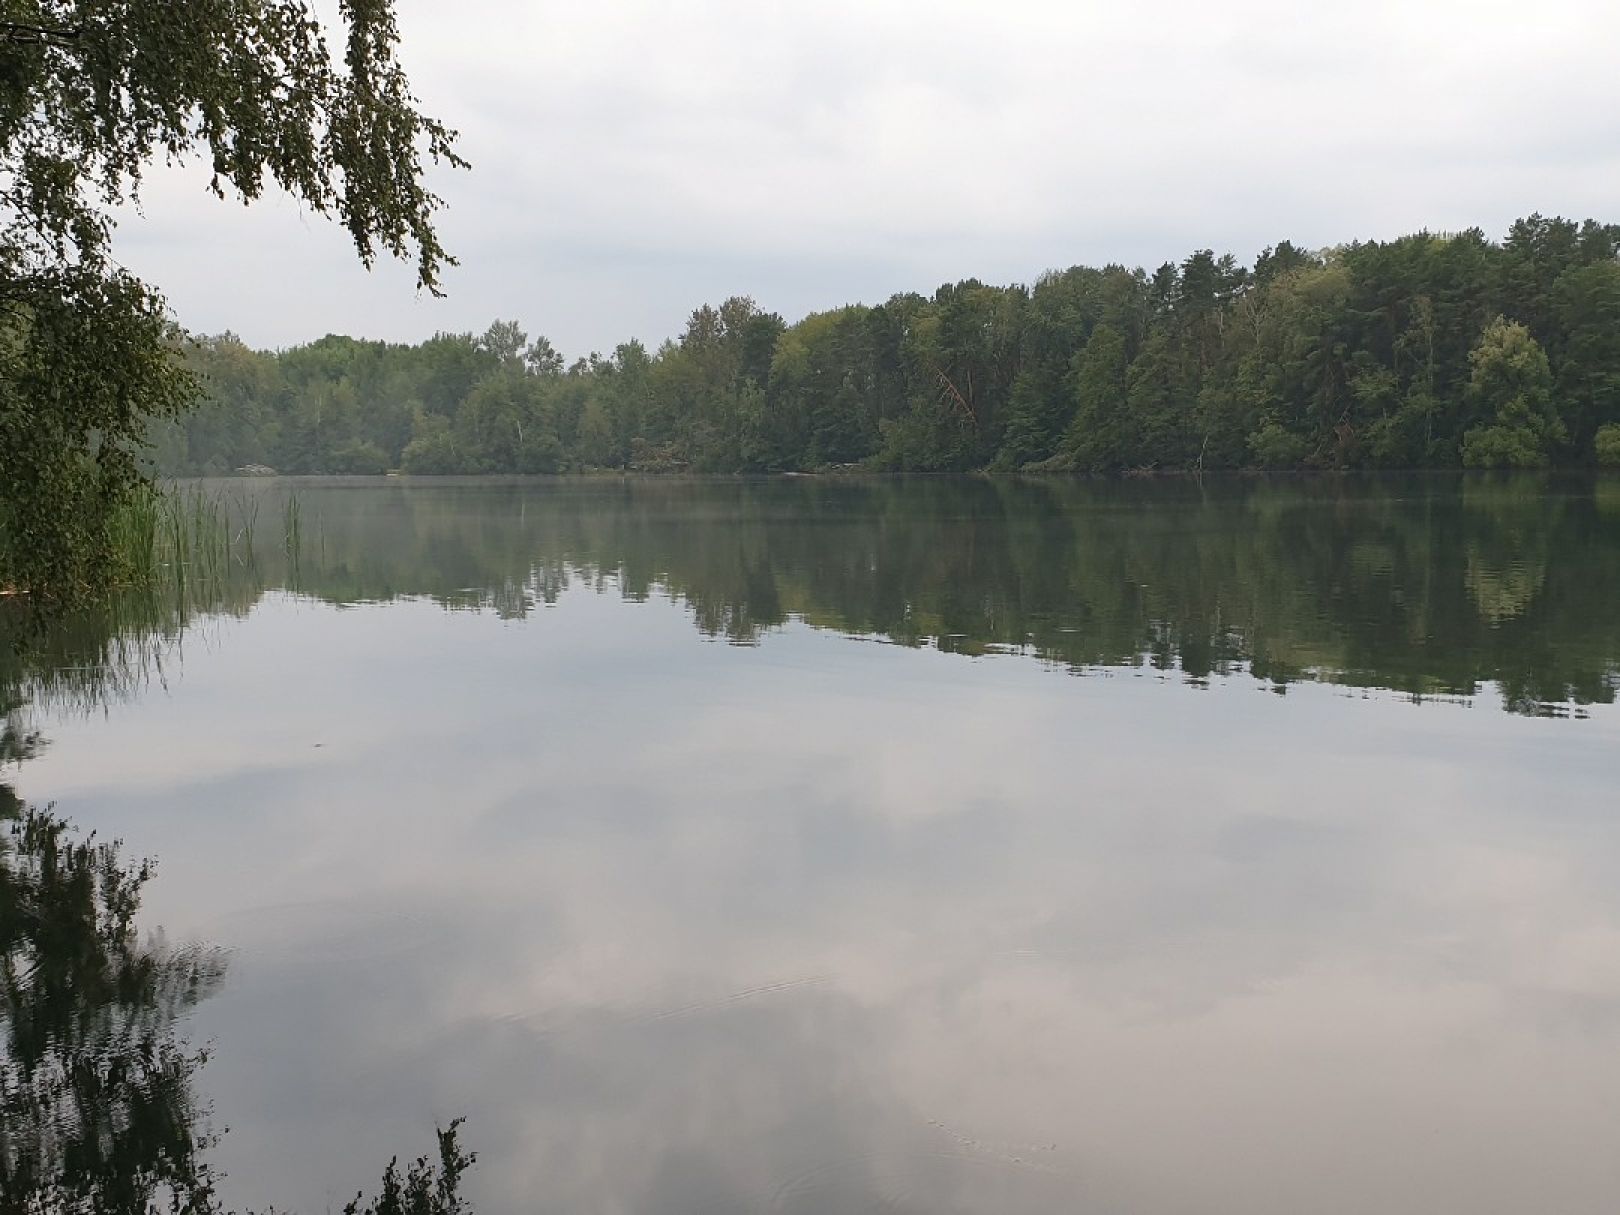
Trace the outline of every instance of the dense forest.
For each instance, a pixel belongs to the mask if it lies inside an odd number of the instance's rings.
[[[1359,243],[1312,254],[1283,241],[1246,266],[1206,250],[1150,273],[1116,265],[1049,272],[1030,287],[962,283],[808,316],[792,326],[743,297],[695,310],[680,338],[651,351],[635,340],[568,364],[549,342],[499,320],[482,335],[441,333],[415,347],[334,336],[276,353],[255,352],[230,335],[197,341],[190,354],[211,395],[202,409],[153,430],[155,462],[164,473],[220,473],[255,464],[287,473],[537,473],[596,467],[654,471],[762,472],[851,466],[908,471],[1523,467],[1620,463],[1620,225],[1530,216],[1495,243],[1478,230]]]

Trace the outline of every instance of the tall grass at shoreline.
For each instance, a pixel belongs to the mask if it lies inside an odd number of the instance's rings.
[[[183,602],[195,596],[205,599],[223,588],[258,581],[264,565],[296,569],[304,540],[302,510],[296,498],[287,498],[281,510],[279,542],[261,548],[261,497],[203,485],[167,484],[141,490],[118,504],[104,521],[92,543],[98,555],[66,583],[33,591],[6,581],[6,574],[20,566],[6,546],[14,540],[0,518],[0,597],[73,610],[128,596],[154,595]]]
[[[254,544],[258,504],[196,487],[165,487],[140,496],[117,511],[110,530],[111,549],[118,566],[117,583],[124,589],[173,589],[183,596],[188,587],[217,583],[237,573],[252,570],[256,564]]]
[[[131,694],[153,677],[162,678],[167,659],[199,620],[215,616],[239,616],[249,611],[269,585],[294,585],[303,541],[301,510],[293,499],[284,506],[279,542],[262,527],[260,498],[208,486],[171,484],[157,487],[121,505],[107,524],[107,579],[69,599],[39,599],[23,594],[0,597],[0,723],[20,729],[11,717],[21,704],[88,709]]]
[[[114,519],[110,535],[113,553],[119,572],[115,590],[174,591],[180,598],[257,578],[266,565],[283,567],[288,573],[297,571],[306,538],[303,507],[296,495],[287,497],[280,511],[279,536],[264,535],[260,522],[261,498],[197,485],[170,485],[156,489],[125,505]]]

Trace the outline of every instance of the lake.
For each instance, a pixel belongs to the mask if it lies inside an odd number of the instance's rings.
[[[455,1117],[478,1160],[465,1190],[479,1212],[1127,1212],[1151,1215],[1611,1213],[1620,1179],[1620,481],[1585,478],[1321,478],[1093,482],[865,479],[229,482],[223,491],[257,502],[257,563],[184,612],[103,613],[10,648],[0,695],[33,756],[3,772],[20,796],[157,863],[138,912],[142,926],[218,949],[222,973],[179,1018],[184,1039],[210,1050],[194,1081],[223,1200],[238,1207],[333,1211]],[[288,494],[298,502],[295,543],[282,534]]]

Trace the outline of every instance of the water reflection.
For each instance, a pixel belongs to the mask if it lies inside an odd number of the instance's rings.
[[[152,891],[161,920],[233,946],[233,983],[198,1011],[199,1031],[222,1042],[208,1086],[237,1129],[217,1156],[244,1200],[340,1206],[353,1161],[382,1158],[430,1116],[471,1115],[483,1156],[474,1193],[482,1210],[821,1210],[1249,1212],[1394,1210],[1507,1211],[1542,1198],[1561,1212],[1605,1212],[1614,1179],[1605,1107],[1620,1091],[1620,908],[1611,879],[1620,844],[1604,795],[1616,776],[1614,718],[1569,723],[1375,703],[1323,685],[1261,695],[1245,675],[1193,696],[1155,676],[1060,680],[1034,666],[862,644],[793,624],[756,649],[696,644],[681,606],[574,593],[530,627],[415,601],[337,609],[272,595],[225,644],[192,655],[172,689],[102,720],[53,727],[53,747],[29,766],[31,784],[163,853],[166,879]],[[1364,1172],[1344,1182],[1344,1144],[1354,1144]]]
[[[564,480],[526,483],[316,482],[293,486],[313,527],[295,570],[266,555],[262,582],[343,604],[425,595],[449,609],[477,608],[520,619],[579,583],[638,600],[660,593],[681,601],[705,635],[750,645],[794,618],[840,632],[967,653],[1018,651],[1074,671],[1140,666],[1179,671],[1192,681],[1242,670],[1279,687],[1304,679],[1390,689],[1416,697],[1471,697],[1494,683],[1512,712],[1545,713],[1615,700],[1620,641],[1620,482],[1585,478],[1427,477],[1404,478],[1251,478],[1106,482],[1057,481],[790,479],[759,481]],[[230,492],[278,496],[289,486],[231,483]]]
[[[181,1215],[224,1215],[216,1190],[222,1178],[208,1158],[220,1139],[209,1130],[209,1109],[196,1081],[208,1052],[191,1044],[183,1030],[189,1012],[220,989],[226,970],[226,952],[203,945],[171,946],[159,935],[142,939],[136,923],[143,892],[154,872],[150,862],[126,863],[119,845],[80,834],[54,812],[25,804],[10,784],[0,783],[0,1127],[0,1211],[129,1214],[166,1210]],[[462,1175],[476,1159],[459,1145],[459,1120],[438,1133],[438,1158],[421,1157],[404,1169],[390,1162],[374,1199],[358,1196],[344,1208],[348,1215],[453,1215],[470,1210],[459,1196]],[[28,757],[37,747],[7,749],[8,762]]]
[[[854,635],[969,654],[1020,652],[1075,672],[1142,666],[1180,672],[1192,683],[1242,670],[1278,688],[1304,679],[1395,690],[1413,697],[1473,697],[1495,684],[1510,712],[1548,715],[1615,701],[1620,670],[1620,480],[1550,475],[1403,478],[1229,478],[1119,481],[863,480],[853,478],[696,481],[600,478],[505,482],[334,480],[214,483],[267,519],[281,516],[285,496],[296,493],[306,523],[295,553],[265,538],[255,563],[219,585],[188,585],[180,604],[159,595],[119,601],[28,638],[31,666],[71,692],[69,673],[100,669],[151,674],[198,620],[246,613],[268,589],[284,588],[340,605],[425,596],[449,610],[490,610],[503,619],[523,618],[577,584],[639,600],[665,594],[684,604],[704,635],[751,646],[792,619]],[[0,604],[0,686],[16,686],[20,627],[14,605]]]
[[[104,719],[50,683],[50,662],[16,659],[38,723],[16,718],[17,748],[44,726],[54,740],[19,780],[165,859],[147,909],[176,929],[231,945],[233,981],[193,1013],[198,1037],[221,1043],[205,1079],[236,1130],[213,1149],[235,1201],[340,1208],[356,1161],[382,1160],[430,1119],[471,1114],[484,1159],[471,1180],[483,1211],[1119,1211],[1169,1215],[1553,1210],[1606,1215],[1620,1177],[1611,1109],[1620,1092],[1620,825],[1608,811],[1620,753],[1617,714],[1570,722],[1416,707],[1360,688],[1467,696],[1500,679],[1513,709],[1613,698],[1615,513],[1592,483],[1525,504],[1513,486],[1450,480],[1400,495],[1381,482],[1128,486],[747,482],[306,487],[324,524],[326,563],[306,555],[296,596],[267,562],[247,613],[187,652],[183,679],[143,686]],[[999,646],[1040,661],[977,659]]]
[[[204,1055],[188,1046],[176,1028],[184,1014],[217,989],[226,968],[222,953],[198,947],[172,948],[160,940],[141,941],[134,920],[151,867],[124,864],[115,845],[75,836],[59,817],[23,804],[8,785],[0,784],[0,986],[4,1000],[0,1023],[5,1049],[0,1058],[0,1206],[7,1210],[146,1211],[161,1195],[179,1211],[209,1210],[215,1179],[202,1158],[209,1145],[192,1079]]]
[[[160,932],[143,935],[137,919],[155,869],[150,861],[127,862],[120,843],[82,832],[52,809],[28,804],[8,781],[0,781],[0,1211],[127,1214],[165,1210],[181,1215],[224,1215],[216,1190],[225,1178],[210,1160],[222,1140],[210,1128],[210,1107],[197,1082],[209,1051],[193,1045],[185,1030],[192,1012],[222,988],[228,953],[208,944],[171,945]],[[208,603],[150,598],[109,605],[71,619],[21,620],[0,672],[0,773],[38,759],[49,743],[36,721],[40,715],[72,718],[135,699],[179,652],[179,644],[196,610],[228,610],[231,588],[215,587]],[[347,1215],[449,1215],[472,1210],[460,1196],[461,1178],[476,1158],[460,1146],[458,1118],[439,1131],[437,1156],[387,1165],[375,1198],[358,1195],[343,1208]]]

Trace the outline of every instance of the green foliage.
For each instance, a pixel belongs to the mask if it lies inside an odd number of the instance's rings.
[[[1062,431],[1063,397],[1044,382],[1039,371],[1026,367],[1014,381],[1008,405],[1007,418],[1000,447],[992,467],[996,471],[1011,471],[1049,459],[1053,456],[1054,437]]]
[[[1465,432],[1462,453],[1465,466],[1480,468],[1503,467],[1531,468],[1549,465],[1553,448],[1567,435],[1552,403],[1552,375],[1547,357],[1526,326],[1498,317],[1488,326],[1470,357],[1473,372],[1465,396],[1474,415],[1488,421]]]
[[[1032,286],[992,287],[976,280],[810,315],[790,327],[743,296],[694,310],[680,338],[652,352],[635,341],[567,364],[550,342],[500,320],[481,334],[440,334],[416,347],[331,337],[275,355],[251,353],[228,337],[199,344],[190,363],[219,402],[154,433],[159,466],[173,473],[221,472],[254,462],[290,472],[351,471],[359,453],[415,473],[529,472],[589,468],[736,473],[862,467],[927,472],[976,468],[1111,471],[1247,468],[1454,468],[1463,463],[1541,463],[1590,454],[1598,427],[1620,421],[1620,229],[1531,217],[1496,245],[1477,232],[1415,235],[1308,254],[1283,241],[1248,269],[1206,249],[1157,271],[1077,267],[1044,275]]]
[[[1470,468],[1541,468],[1549,465],[1549,458],[1540,441],[1529,427],[1517,425],[1494,425],[1474,428],[1465,435],[1462,456],[1464,466]]]
[[[1420,388],[1414,388],[1397,405],[1368,422],[1362,435],[1372,466],[1387,468],[1418,468],[1448,462],[1433,447],[1434,421],[1439,411],[1437,402]]]
[[[1296,467],[1303,462],[1307,454],[1307,443],[1303,437],[1288,430],[1279,422],[1273,420],[1265,423],[1249,437],[1248,443],[1255,462],[1260,468],[1281,469]]]
[[[1077,359],[1075,371],[1075,411],[1065,445],[1076,467],[1096,470],[1125,468],[1136,462],[1142,447],[1139,419],[1133,407],[1143,405],[1144,396],[1139,376],[1134,401],[1127,384],[1129,364],[1124,335],[1111,325],[1097,327]]]
[[[435,292],[447,257],[431,222],[440,202],[422,183],[428,162],[459,164],[452,131],[420,113],[395,55],[396,28],[389,0],[341,4],[344,50],[337,56],[307,0],[96,0],[32,0],[5,5],[0,17],[0,527],[0,582],[58,599],[96,589],[108,579],[108,520],[142,482],[133,451],[155,421],[174,417],[195,393],[157,293],[122,270],[109,254],[115,207],[137,201],[148,165],[199,153],[211,164],[213,192],[256,200],[271,182],[344,226],[366,265],[381,253],[415,260],[420,287]],[[306,464],[333,446],[318,403],[284,419],[290,444]],[[216,413],[212,421],[236,432],[233,443],[260,439],[254,420]],[[261,404],[252,386],[225,378],[220,393],[246,409]]]
[[[421,411],[417,414],[409,443],[404,448],[401,460],[403,471],[415,474],[445,474],[458,471],[462,462],[452,435],[450,421],[442,416]]]
[[[461,1178],[476,1161],[476,1154],[464,1152],[458,1142],[458,1130],[462,1120],[456,1119],[449,1127],[438,1131],[438,1160],[434,1161],[425,1156],[417,1158],[403,1175],[399,1171],[397,1158],[389,1163],[383,1177],[379,1195],[368,1201],[360,1194],[343,1208],[345,1215],[459,1215],[472,1209],[459,1194]]]
[[[1620,422],[1620,263],[1611,259],[1571,267],[1552,286],[1556,309],[1553,322],[1562,357],[1557,373],[1557,398],[1574,447],[1583,449],[1600,427]]]
[[[975,448],[976,432],[971,415],[966,413],[954,389],[948,387],[941,396],[914,401],[904,416],[880,422],[881,446],[875,457],[876,466],[883,469],[908,472],[959,471],[970,466]]]
[[[452,426],[454,456],[463,471],[482,473],[538,473],[558,471],[562,450],[557,434],[555,403],[542,392],[538,377],[523,370],[514,357],[499,372],[477,383],[455,416]],[[408,459],[407,466],[411,471],[441,471],[413,467]]]
[[[342,57],[335,57],[311,6],[303,0],[199,0],[182,6],[158,0],[33,0],[8,6],[0,25],[0,147],[9,219],[3,239],[8,272],[30,256],[57,263],[56,250],[69,249],[80,264],[100,265],[111,223],[106,207],[136,197],[146,166],[198,150],[211,162],[213,191],[256,200],[271,180],[319,213],[337,217],[368,266],[379,252],[416,259],[420,286],[433,291],[448,259],[431,226],[439,200],[421,184],[426,160],[463,164],[454,150],[454,133],[419,112],[395,53],[398,32],[389,0],[342,4],[345,40]]]
[[[1596,459],[1600,466],[1608,468],[1620,468],[1620,423],[1611,423],[1599,428],[1595,436],[1594,446]]]
[[[611,415],[608,407],[601,398],[594,396],[587,401],[580,419],[577,448],[578,462],[585,467],[614,467],[622,463],[622,457],[617,444]]]
[[[136,492],[141,480],[132,452],[149,418],[175,416],[190,398],[191,380],[172,355],[172,340],[157,297],[119,270],[102,276],[74,270],[56,273],[0,297],[0,586],[23,587],[45,596],[66,598],[91,588],[103,575],[111,559],[109,527],[113,512]]]
[[[355,439],[341,445],[331,454],[330,471],[337,474],[364,475],[379,475],[389,471],[390,461],[388,453],[376,443],[361,439]]]

